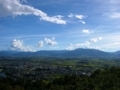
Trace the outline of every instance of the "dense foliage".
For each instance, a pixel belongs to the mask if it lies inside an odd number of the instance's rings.
[[[0,90],[120,90],[120,67],[112,67],[110,68],[98,69],[93,72],[91,76],[87,76],[85,75],[81,76],[73,75],[66,75],[58,77],[51,81],[49,80],[37,80],[27,79],[19,78],[3,77],[5,78],[1,77],[0,80]]]

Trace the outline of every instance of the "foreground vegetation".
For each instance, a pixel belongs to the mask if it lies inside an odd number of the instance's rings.
[[[23,58],[19,57],[8,57],[10,58],[1,57],[0,60],[0,73],[5,74],[6,75],[0,75],[0,90],[120,90],[120,62],[119,58],[56,58],[36,57]]]
[[[85,76],[69,75],[65,75],[55,79],[53,81],[43,80],[38,80],[34,81],[29,79],[24,79],[20,78],[14,79],[10,77],[2,78],[0,78],[0,90],[120,90],[120,67],[113,67],[109,69],[103,68],[105,69],[99,69],[93,72],[91,76]]]

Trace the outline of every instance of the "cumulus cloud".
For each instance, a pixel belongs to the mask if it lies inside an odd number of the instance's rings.
[[[57,43],[55,40],[54,36],[52,39],[45,38],[44,41],[45,41],[47,45],[56,45]]]
[[[83,19],[87,17],[83,15],[75,14],[72,13],[67,16],[70,18],[77,18],[82,20]]]
[[[34,7],[27,5],[23,5],[20,0],[0,0],[0,17],[12,16],[25,15],[34,15],[39,17],[40,19],[41,20],[42,20],[58,24],[66,24],[66,21],[64,20],[62,20],[63,15],[62,17],[61,15],[51,16],[51,17],[47,15],[47,14],[42,11],[38,9],[35,9]],[[25,1],[27,0],[23,0]]]
[[[82,32],[86,34],[89,34],[91,32],[87,29],[83,29]]]
[[[74,49],[74,45],[73,44],[69,44],[67,47],[67,48],[64,49],[66,50],[73,50]]]
[[[19,51],[23,51],[27,52],[28,51],[33,51],[31,52],[35,51],[33,50],[29,47],[27,46],[26,48],[23,44],[23,41],[22,40],[18,40],[14,39],[11,43],[11,50]]]
[[[104,39],[101,37],[97,37],[99,38],[94,38],[89,40],[89,42],[99,42],[97,41]]]
[[[84,48],[85,46],[85,48],[89,46],[90,44],[90,42],[87,42],[83,43],[73,44],[69,44],[67,48],[65,49],[68,50],[73,50],[77,48]]]
[[[94,48],[95,49],[99,47],[95,47],[89,46],[94,42],[99,42],[97,41],[104,39],[101,37],[97,37],[99,38],[90,39],[90,40],[83,43],[71,44],[68,45],[67,48],[64,49],[69,50],[73,50],[79,48]]]
[[[70,18],[75,18],[79,19],[82,24],[86,24],[86,23],[83,19],[87,18],[86,17],[86,16],[78,14],[74,14],[72,13],[67,16]]]
[[[69,18],[73,18],[74,16],[74,14],[72,13],[68,15]]]
[[[38,42],[40,43],[37,44],[37,47],[43,47],[44,43],[42,40]]]
[[[85,18],[85,16],[81,15],[75,15],[75,17],[81,20]]]
[[[90,42],[84,42],[86,43],[75,44],[74,47],[77,48],[85,46],[89,46],[90,44]]]

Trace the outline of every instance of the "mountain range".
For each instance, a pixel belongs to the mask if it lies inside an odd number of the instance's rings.
[[[34,52],[25,52],[11,51],[0,51],[0,56],[18,56],[25,57],[40,56],[55,57],[120,57],[120,51],[114,52],[106,52],[94,49],[86,49],[81,48],[77,49],[68,51],[70,50],[50,50],[48,51],[46,50]]]

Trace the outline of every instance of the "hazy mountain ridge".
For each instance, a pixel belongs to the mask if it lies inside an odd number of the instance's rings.
[[[86,49],[78,48],[80,49],[70,50],[72,51],[66,50],[50,50],[48,51],[46,50],[34,52],[25,52],[11,51],[0,51],[0,56],[27,56],[25,57],[30,56],[41,56],[56,57],[120,57],[120,51],[114,52],[110,53],[112,52],[106,52],[94,49]]]

